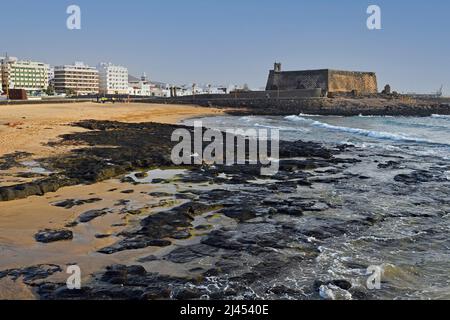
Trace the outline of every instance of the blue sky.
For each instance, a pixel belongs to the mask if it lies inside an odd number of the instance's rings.
[[[131,0],[124,1],[96,0],[18,0],[12,1],[0,0],[1,28],[0,51],[21,58],[40,60],[55,65],[81,61],[94,65],[101,61],[109,61],[127,66],[132,74],[139,75],[144,71],[154,80],[181,83],[248,83],[252,88],[265,86],[268,72],[275,60],[283,62],[283,70],[326,68],[375,71],[378,75],[380,88],[388,83],[398,91],[435,92],[443,83],[446,94],[450,94],[450,2],[445,0],[412,1],[318,0],[303,1],[299,0]],[[69,31],[66,27],[66,7],[72,4],[80,5],[82,12],[82,30]],[[382,11],[382,30],[369,31],[366,26],[366,10],[369,4],[378,4]]]

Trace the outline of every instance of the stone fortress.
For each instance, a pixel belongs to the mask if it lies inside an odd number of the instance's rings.
[[[343,71],[327,69],[299,71],[281,71],[281,63],[275,63],[274,69],[270,71],[266,87],[266,91],[271,91],[278,90],[282,91],[291,90],[306,90],[321,89],[324,95],[331,93],[347,93],[374,94],[378,93],[377,78],[375,73],[371,72],[363,72]]]

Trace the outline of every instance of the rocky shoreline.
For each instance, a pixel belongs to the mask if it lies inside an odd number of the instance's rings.
[[[355,195],[381,192],[390,195],[407,194],[418,203],[427,203],[419,195],[423,194],[421,184],[432,183],[440,184],[443,195],[449,187],[445,174],[449,167],[414,170],[406,165],[399,173],[400,163],[396,154],[368,155],[351,145],[322,146],[316,143],[300,141],[291,142],[283,141],[280,145],[280,172],[271,178],[260,177],[260,166],[195,166],[180,168],[173,166],[169,156],[173,145],[169,136],[179,126],[150,123],[131,124],[103,121],[85,121],[74,124],[90,131],[65,135],[60,143],[71,142],[84,147],[67,154],[38,161],[51,175],[25,184],[0,188],[0,199],[6,201],[44,194],[64,186],[93,183],[116,177],[136,185],[147,184],[145,171],[153,168],[184,169],[185,173],[170,179],[154,179],[149,183],[163,187],[176,186],[173,192],[153,192],[152,196],[159,200],[157,204],[131,210],[126,208],[127,194],[134,193],[133,189],[122,191],[124,200],[116,204],[122,217],[135,217],[136,223],[131,226],[124,223],[123,230],[113,236],[119,239],[116,243],[98,250],[99,255],[109,255],[136,250],[156,249],[156,253],[144,255],[124,265],[111,265],[104,270],[98,270],[80,290],[68,290],[65,283],[47,280],[53,275],[64,272],[65,265],[40,265],[0,271],[0,279],[7,277],[20,281],[31,287],[40,299],[317,299],[324,298],[349,299],[372,299],[377,295],[364,287],[365,276],[359,276],[359,283],[353,279],[330,275],[319,274],[312,276],[302,285],[293,285],[288,278],[296,271],[316,268],[326,242],[348,237],[388,222],[389,218],[408,213],[394,210],[385,215],[368,210],[364,212]],[[82,213],[74,222],[59,230],[37,230],[36,241],[46,244],[61,241],[72,241],[73,227],[79,224],[87,224],[110,214],[112,208],[99,208]],[[392,175],[382,192],[372,177],[351,168],[369,164]],[[66,199],[52,205],[68,209],[88,203],[94,204],[101,200],[92,195],[90,199]],[[348,267],[364,274],[367,265],[357,261],[346,261]],[[18,154],[2,158],[0,165],[13,165],[22,155]],[[181,270],[178,276],[156,270],[168,265]],[[423,218],[439,214],[430,209],[422,213],[411,213]],[[441,199],[440,208],[449,208],[448,196]],[[110,237],[110,234],[97,234],[97,238]],[[433,235],[431,226],[428,234]],[[351,214],[345,211],[356,210]]]
[[[368,116],[396,116],[419,117],[428,117],[434,114],[450,115],[450,103],[449,99],[414,99],[401,96],[397,97],[380,95],[375,97],[347,97],[325,98],[287,98],[247,99],[239,98],[235,99],[231,97],[210,99],[198,97],[194,99],[190,99],[186,97],[166,99],[164,103],[173,104],[177,104],[198,105],[204,107],[208,107],[232,109],[226,112],[235,115],[254,115],[283,116],[301,114],[308,114],[328,116],[344,116],[348,117],[361,115]],[[153,103],[157,103],[158,100],[147,99],[143,102]]]
[[[91,184],[111,178],[136,170],[159,166],[171,166],[170,154],[172,146],[170,138],[173,131],[177,126],[156,123],[142,124],[131,124],[103,121],[82,121],[73,125],[90,130],[84,133],[71,134],[63,136],[59,144],[67,143],[85,146],[69,154],[38,160],[42,167],[54,173],[32,182],[10,186],[0,187],[0,201],[9,201],[24,198],[35,195],[41,195],[58,190],[59,188],[82,184]],[[17,159],[25,156],[20,153],[3,156],[0,160],[0,165],[7,168],[17,165]],[[169,141],[166,145],[161,141]],[[94,147],[99,145],[104,147]]]

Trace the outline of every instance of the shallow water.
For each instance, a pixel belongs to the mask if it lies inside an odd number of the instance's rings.
[[[450,116],[436,116],[424,118],[388,117],[334,117],[294,115],[286,117],[265,117],[259,116],[202,118],[203,126],[222,129],[231,128],[257,128],[280,129],[280,139],[314,141],[330,146],[347,143],[357,147],[350,155],[363,161],[359,164],[350,166],[346,169],[349,173],[367,176],[367,180],[351,180],[334,185],[323,185],[321,190],[314,189],[310,194],[303,190],[303,197],[320,198],[329,203],[334,201],[340,205],[335,209],[300,218],[284,217],[278,219],[288,219],[291,224],[301,227],[327,224],[327,220],[338,219],[349,222],[363,215],[376,217],[380,221],[369,228],[350,229],[344,235],[323,240],[310,239],[320,245],[321,253],[313,264],[309,263],[277,278],[277,282],[300,291],[311,283],[311,279],[350,279],[354,286],[366,289],[367,281],[366,270],[368,266],[379,266],[383,272],[381,289],[372,291],[369,296],[373,298],[392,299],[450,299]],[[395,182],[394,177],[399,174],[410,173],[415,170],[425,170],[440,175],[440,180],[409,185]],[[377,164],[395,160],[400,163],[399,168],[381,169]]]
[[[293,115],[285,117],[262,117],[258,116],[234,117],[213,117],[201,119],[205,126],[220,128],[255,128],[278,129],[283,140],[295,140],[300,139],[325,143],[348,143],[368,147],[391,150],[398,150],[406,153],[411,152],[438,157],[446,160],[450,159],[450,116],[443,116],[437,115],[425,118],[405,117],[380,117],[370,116],[348,117],[301,115]],[[186,124],[192,124],[194,120],[188,120]]]

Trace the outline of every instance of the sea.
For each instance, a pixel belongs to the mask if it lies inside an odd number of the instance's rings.
[[[363,116],[349,117],[305,115],[301,114],[283,117],[277,116],[250,116],[238,117],[232,116],[210,117],[199,119],[205,127],[221,129],[236,128],[248,129],[253,128],[278,129],[282,140],[294,141],[300,139],[306,141],[312,141],[327,144],[352,144],[359,147],[383,150],[398,150],[399,152],[410,153],[417,155],[434,157],[449,160],[450,154],[450,115],[434,115],[430,117],[395,117]],[[184,123],[193,124],[194,120],[190,119]]]
[[[362,217],[373,216],[377,222],[368,228],[350,229],[343,235],[322,240],[310,239],[319,244],[320,254],[316,260],[280,277],[276,280],[289,288],[301,291],[311,284],[311,279],[345,279],[360,287],[369,297],[377,299],[450,299],[450,115],[434,115],[430,117],[397,117],[363,116],[346,117],[297,114],[288,116],[225,116],[201,118],[204,127],[219,129],[254,128],[279,129],[281,140],[298,140],[319,142],[330,148],[345,144],[353,147],[344,156],[359,159],[359,163],[347,166],[346,171],[358,176],[366,176],[363,180],[343,182],[336,185],[330,184],[316,187],[311,191],[304,191],[304,197],[318,198],[329,203],[336,203],[335,209],[323,213],[311,214],[290,223],[297,225],[322,226],[337,219],[350,222]],[[380,288],[368,291],[366,284],[369,266],[379,267],[382,271]],[[406,182],[396,178],[400,175],[410,175],[419,172],[427,172],[429,179]],[[325,298],[353,298],[350,296],[326,287],[321,294]],[[185,124],[192,124],[194,120],[190,118]]]

